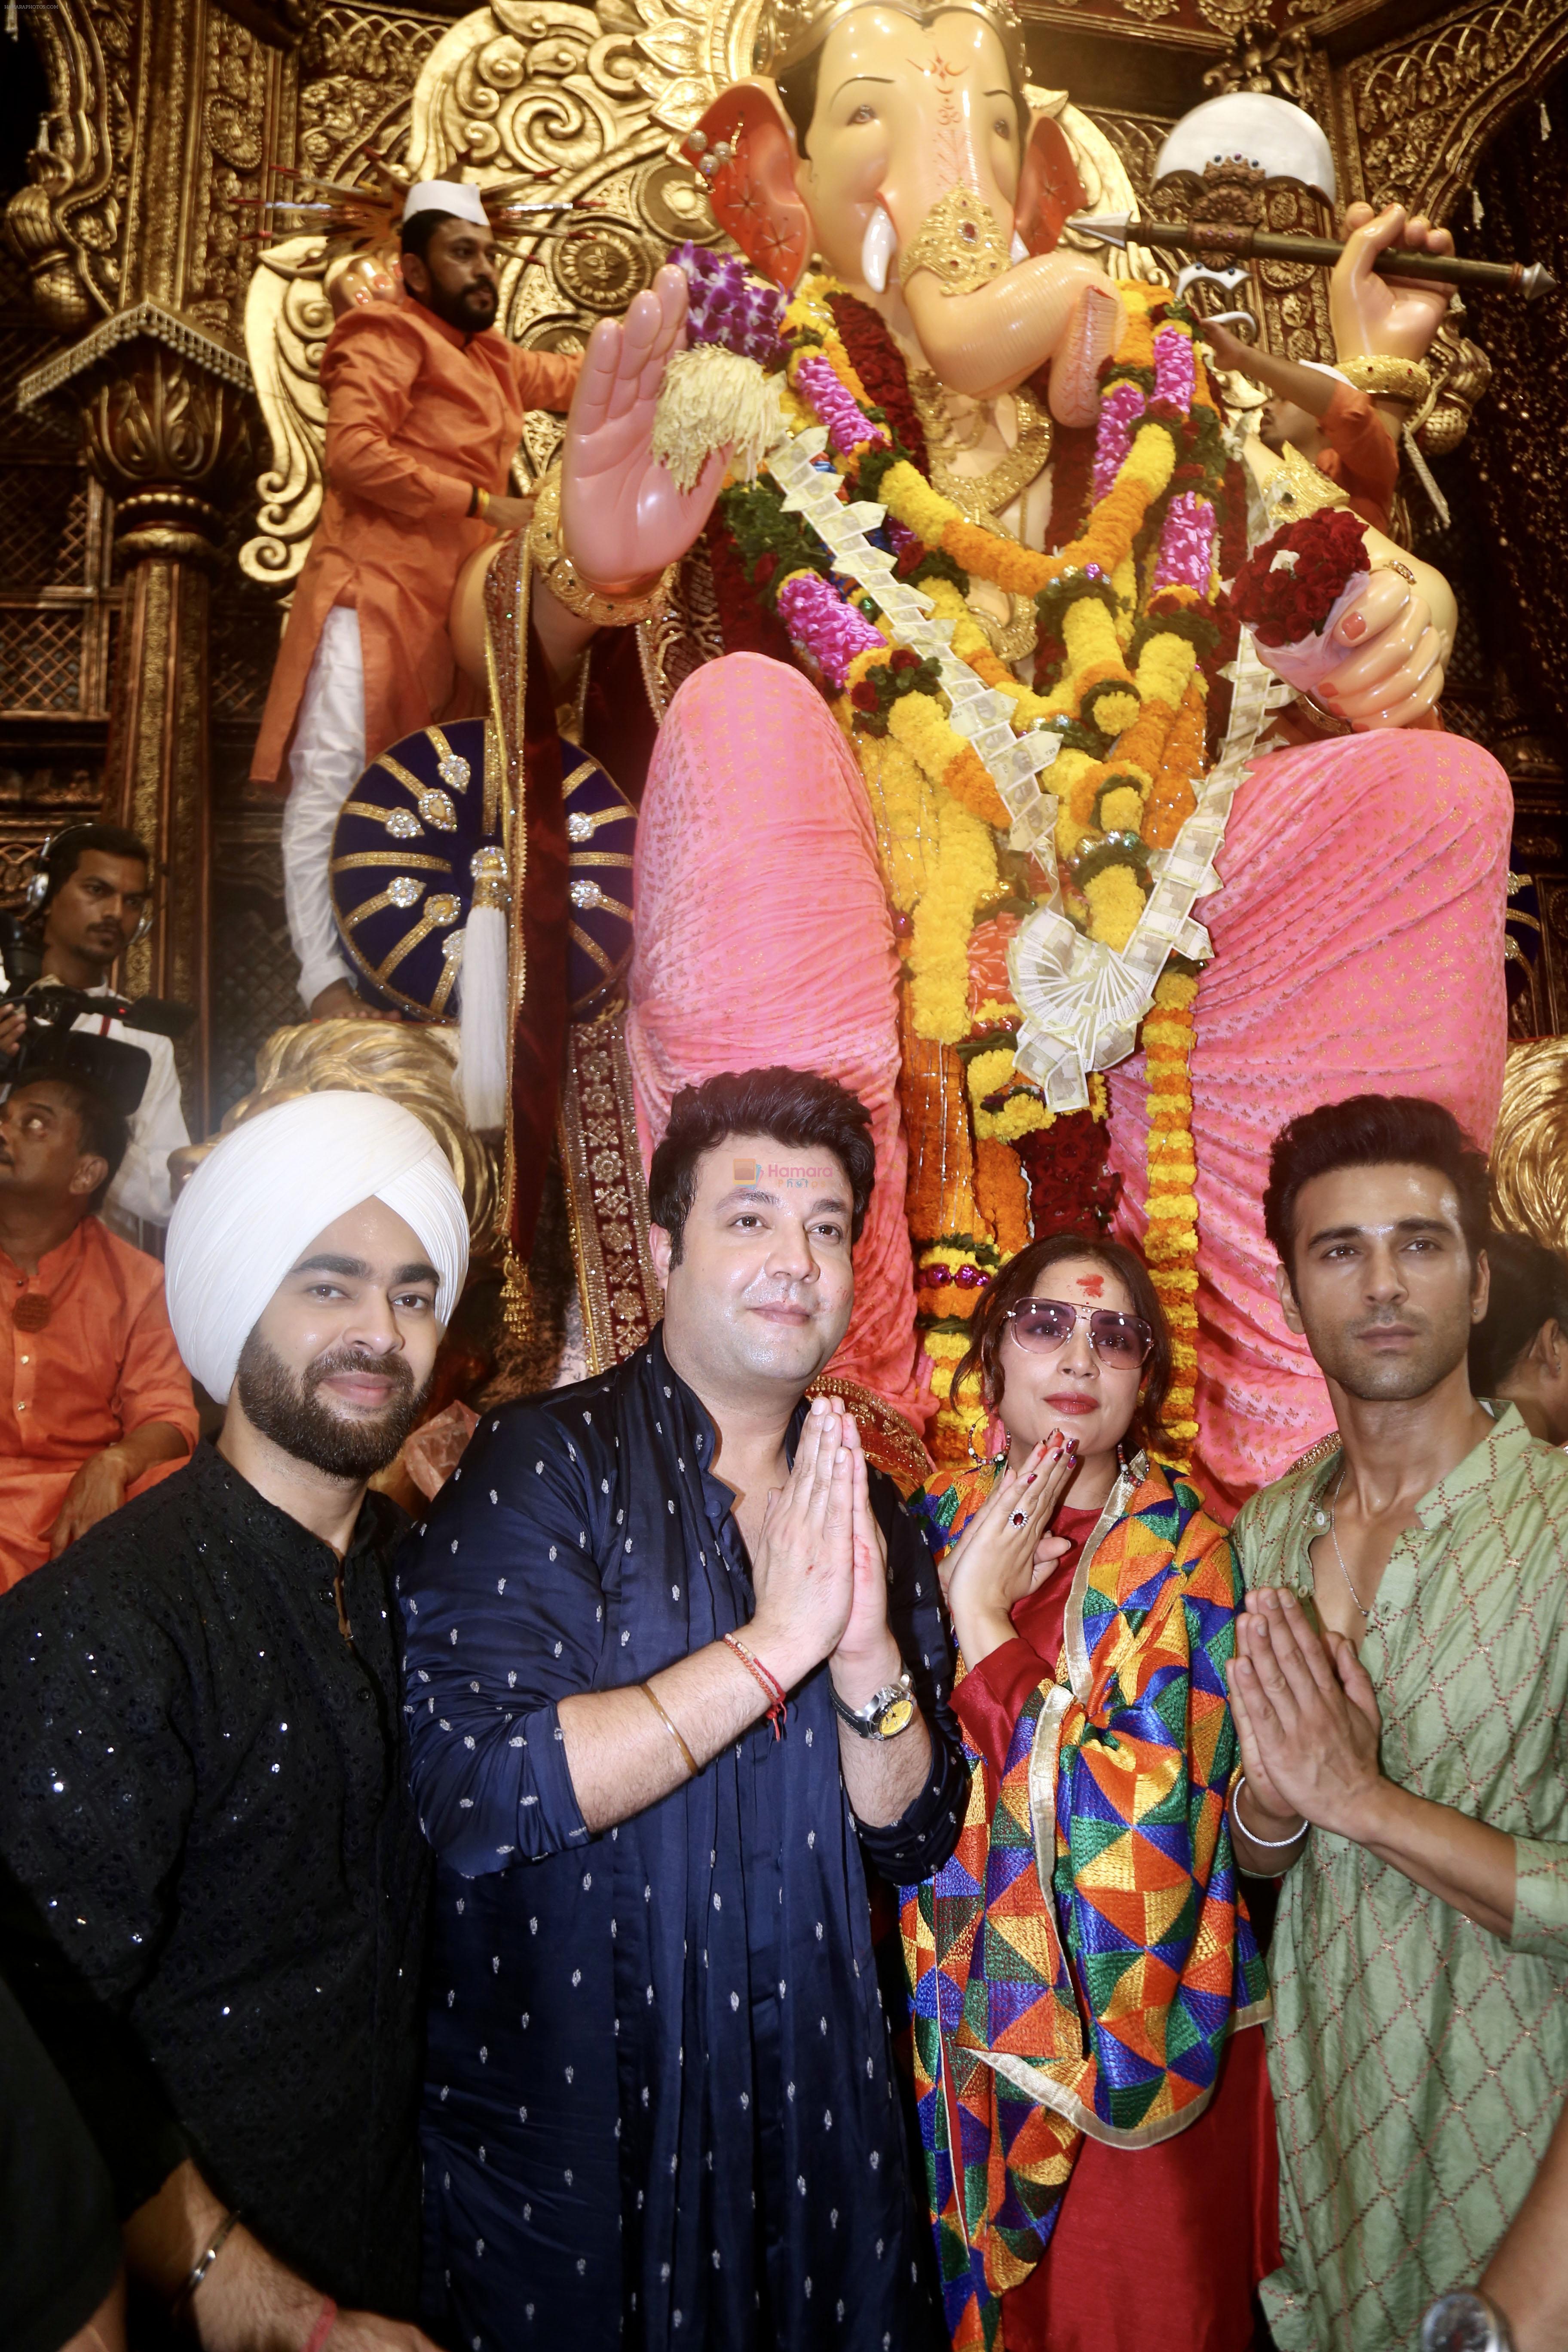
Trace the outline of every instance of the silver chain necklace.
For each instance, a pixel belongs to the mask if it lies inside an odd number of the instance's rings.
[[[1328,1514],[1328,1523],[1331,1538],[1341,1573],[1365,1623],[1371,1623],[1367,1607],[1362,1601],[1349,1574],[1338,1539],[1335,1516],[1349,1460],[1343,1463]]]

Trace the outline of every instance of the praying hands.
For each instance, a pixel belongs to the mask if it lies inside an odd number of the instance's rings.
[[[1514,1838],[1402,1786],[1383,1773],[1378,1755],[1382,1726],[1373,1684],[1352,1643],[1338,1633],[1320,1634],[1294,1593],[1268,1587],[1253,1590],[1237,1624],[1237,1654],[1226,1673],[1245,1777],[1230,1804],[1241,1867],[1257,1875],[1277,1875],[1297,1858],[1308,1826],[1332,1832],[1362,1845],[1500,1938],[1512,1935],[1517,1884]]]
[[[1227,1676],[1250,1801],[1240,1826],[1255,1819],[1269,1844],[1277,1843],[1279,1822],[1311,1824],[1365,1843],[1382,1777],[1377,1758],[1381,1724],[1373,1686],[1352,1643],[1339,1633],[1320,1634],[1294,1593],[1267,1588],[1251,1593],[1237,1625],[1237,1654]]]

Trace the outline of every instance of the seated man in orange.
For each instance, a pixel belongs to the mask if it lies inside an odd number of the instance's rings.
[[[193,1395],[165,1312],[162,1265],[111,1234],[95,1213],[128,1148],[128,1118],[100,1082],[83,1075],[83,1055],[130,1057],[132,1050],[109,1039],[62,1038],[60,1061],[30,1073],[0,1104],[0,1591],[19,1581],[189,1454],[199,1428]]]
[[[425,181],[409,190],[402,226],[404,299],[352,307],[331,330],[319,373],[328,404],[325,502],[292,604],[253,760],[253,779],[278,783],[287,767],[292,788],[282,827],[286,899],[303,1003],[317,1017],[372,1013],[357,997],[332,918],[329,887],[330,844],[338,813],[367,761],[400,738],[449,715],[457,677],[447,618],[459,569],[496,528],[506,531],[529,520],[532,504],[503,493],[528,408],[566,409],[577,380],[578,358],[516,348],[493,331],[500,294],[492,234],[478,187],[462,182]]]

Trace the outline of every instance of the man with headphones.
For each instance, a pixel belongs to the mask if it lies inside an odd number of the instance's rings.
[[[107,995],[113,968],[125,949],[144,934],[152,920],[151,858],[136,835],[120,826],[93,822],[70,825],[45,843],[26,896],[29,925],[41,931],[42,967],[35,986],[49,984]],[[133,1244],[141,1243],[141,1224],[166,1225],[172,1211],[168,1155],[189,1143],[172,1046],[167,1037],[127,1027],[109,1015],[82,1014],[73,1025],[137,1045],[149,1055],[151,1066],[140,1107],[131,1118],[131,1145],[100,1213],[110,1230]],[[0,1001],[0,1054],[12,1054],[21,1041],[26,1021],[22,1009]]]

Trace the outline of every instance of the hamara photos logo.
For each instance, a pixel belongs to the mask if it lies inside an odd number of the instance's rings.
[[[773,1185],[794,1189],[843,1181],[835,1163],[811,1163],[800,1166],[772,1162],[764,1163],[756,1159],[737,1157],[732,1161],[732,1179],[735,1183],[749,1186]]]

